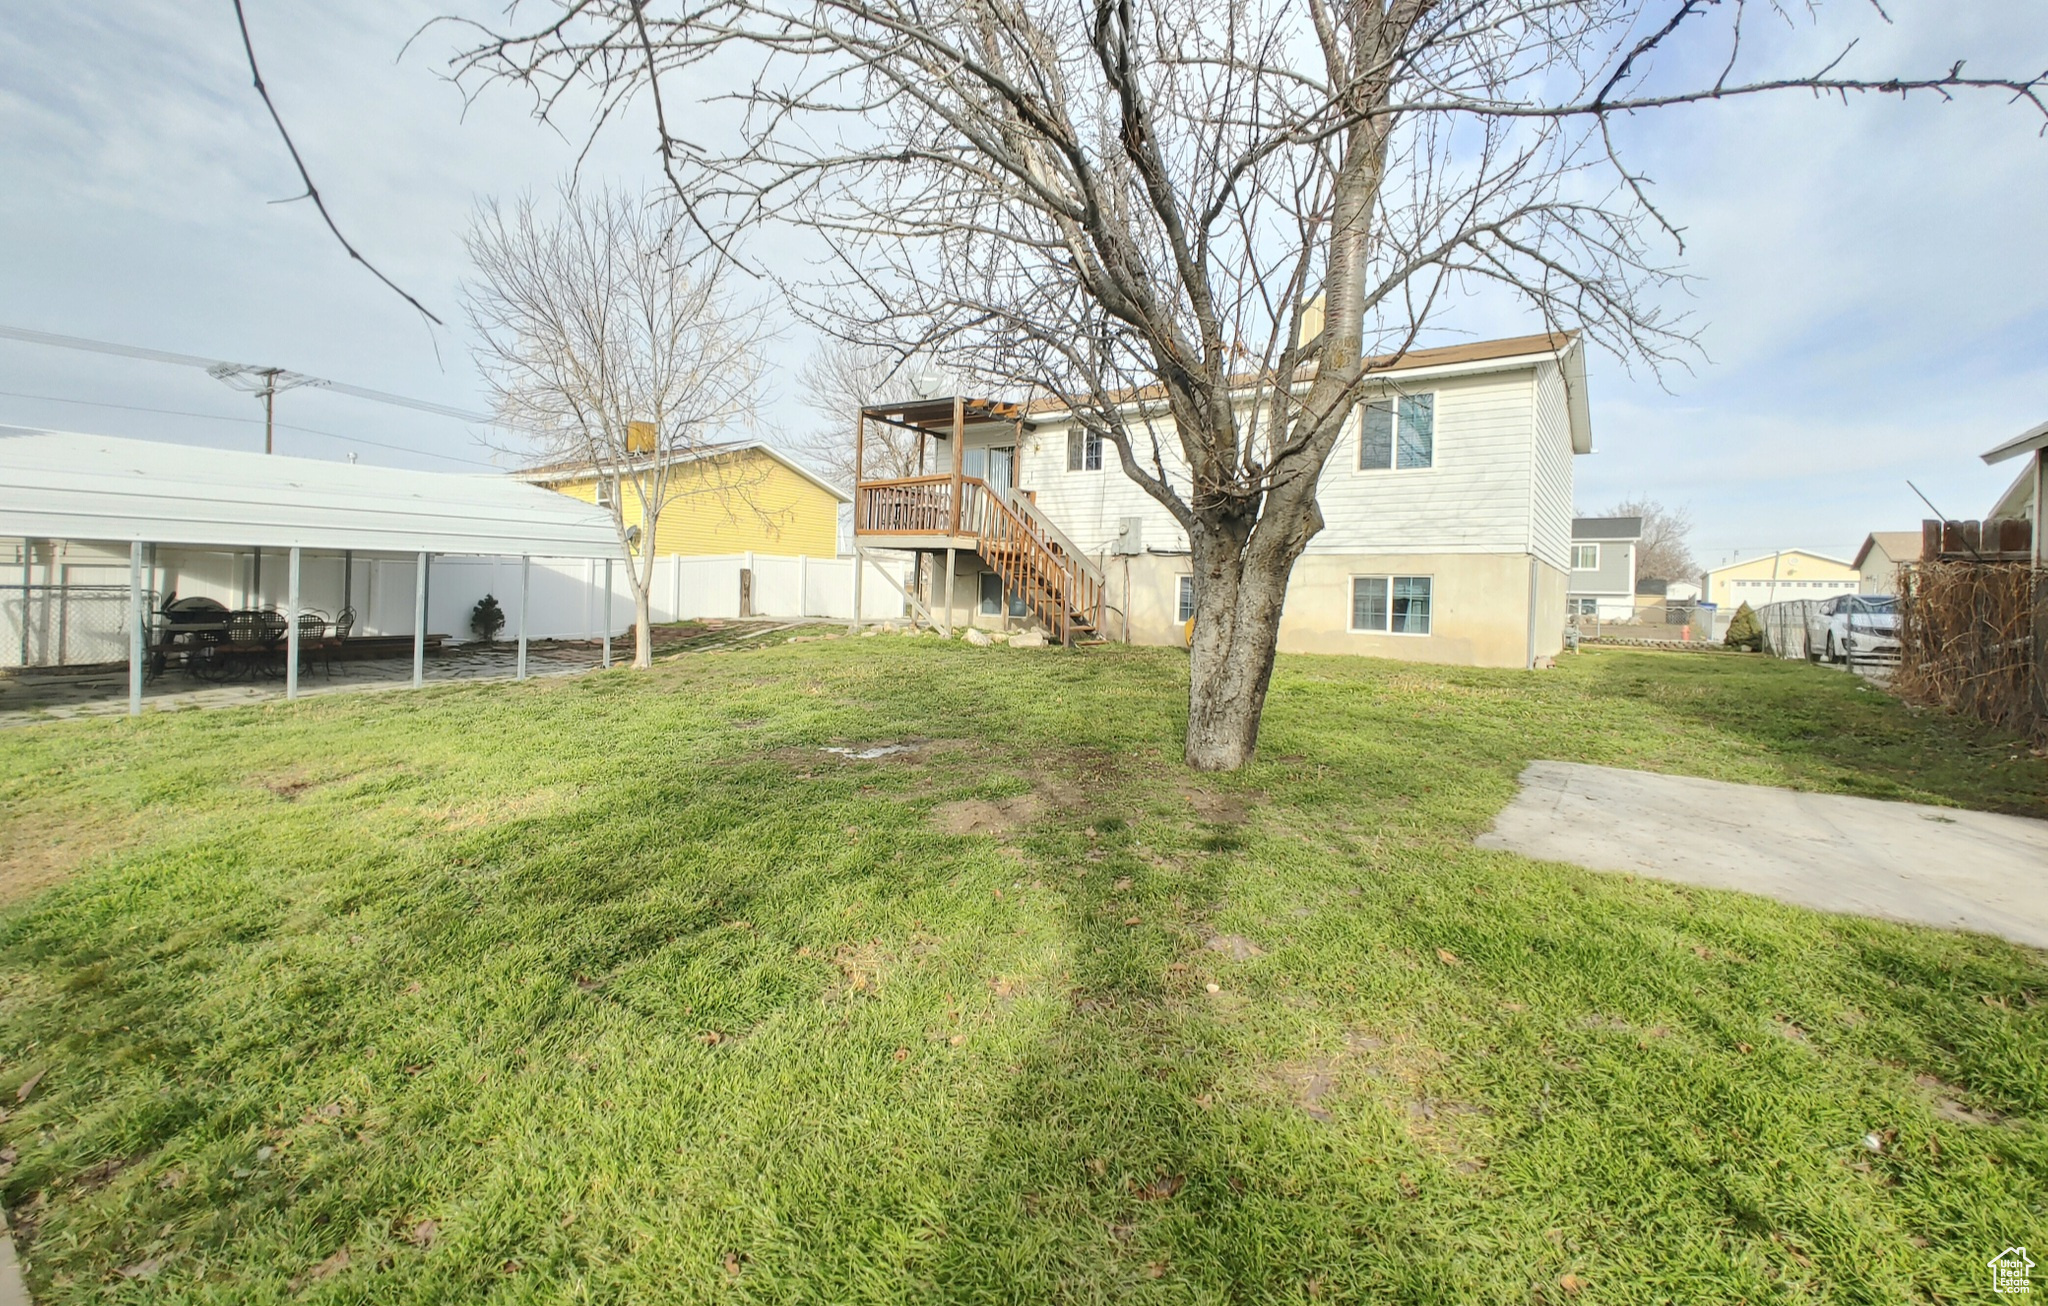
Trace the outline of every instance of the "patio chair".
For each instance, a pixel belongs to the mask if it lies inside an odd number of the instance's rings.
[[[342,651],[357,619],[353,606],[344,606],[331,624],[330,635],[321,642],[329,674],[336,654]]]
[[[315,657],[326,655],[326,641],[325,634],[329,623],[324,613],[309,609],[299,612],[298,619],[299,655],[302,669],[310,670]]]

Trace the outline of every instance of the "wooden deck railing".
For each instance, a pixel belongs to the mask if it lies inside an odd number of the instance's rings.
[[[952,529],[952,479],[949,474],[864,482],[856,486],[854,530],[858,533],[899,534],[949,534]]]

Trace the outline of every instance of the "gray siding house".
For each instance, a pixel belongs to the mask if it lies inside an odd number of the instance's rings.
[[[1630,517],[1575,517],[1572,523],[1571,566],[1567,591],[1567,609],[1571,615],[1621,621],[1633,617],[1635,609],[1637,544],[1642,534],[1642,518]]]

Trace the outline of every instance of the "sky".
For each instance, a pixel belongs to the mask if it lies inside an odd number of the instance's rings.
[[[1620,127],[1625,150],[1684,233],[1687,288],[1665,298],[1700,334],[1692,365],[1656,376],[1596,352],[1589,362],[1596,453],[1576,460],[1578,508],[1591,514],[1640,496],[1688,511],[1703,564],[1794,546],[1850,557],[1868,530],[1912,529],[1928,514],[1908,480],[1950,517],[1982,516],[2016,471],[1976,456],[2048,416],[2048,148],[2038,113],[1991,98],[1829,101],[1792,95],[1646,114]],[[423,22],[461,4],[247,2],[269,88],[343,230],[370,259],[447,323],[435,329],[348,259],[298,194],[300,183],[249,81],[230,3],[118,2],[18,7],[0,40],[0,324],[306,372],[479,412],[489,407],[460,312],[464,230],[480,201],[548,190],[577,163],[585,140],[535,123],[516,92],[491,92],[470,103],[444,75],[460,29]],[[260,405],[202,371],[0,340],[0,422],[260,449]],[[2048,69],[2048,5],[1904,0],[1886,7],[1836,0],[1816,24],[1753,22],[1744,47],[1760,68],[1810,69],[1856,38],[1849,67],[1875,74],[1938,71],[1960,57],[1979,73]],[[457,471],[511,465],[483,427],[303,388],[279,397],[279,452]],[[659,181],[650,126],[631,118],[589,149],[582,175],[637,188]],[[794,383],[811,342],[793,329],[769,346],[773,389],[756,434],[777,441],[812,424]],[[1483,298],[1449,306],[1443,340],[1536,330],[1516,306]],[[802,258],[793,239],[758,256]]]

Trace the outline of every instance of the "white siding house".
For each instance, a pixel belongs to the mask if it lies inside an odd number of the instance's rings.
[[[1372,655],[1469,665],[1528,666],[1562,647],[1571,544],[1573,457],[1592,451],[1582,345],[1575,336],[1555,334],[1415,351],[1385,372],[1350,420],[1320,479],[1319,500],[1326,525],[1309,543],[1291,578],[1280,634],[1282,650]],[[1101,570],[1104,596],[1100,635],[1146,643],[1180,643],[1195,583],[1186,535],[1167,511],[1121,472],[1114,446],[1086,439],[1062,412],[1037,410],[1020,419],[963,424],[962,464],[971,478],[997,466],[1013,469],[1013,484]],[[945,611],[992,626],[1017,621],[991,568],[969,538],[956,535],[938,547],[952,549],[959,571]],[[1153,413],[1169,479],[1184,490],[1188,480],[1169,417]],[[870,547],[915,547],[918,540],[869,526]],[[935,438],[934,470],[950,466],[949,439]]]

